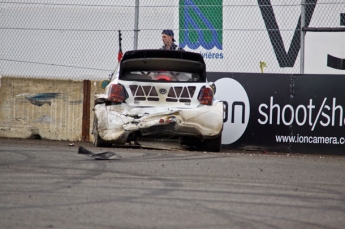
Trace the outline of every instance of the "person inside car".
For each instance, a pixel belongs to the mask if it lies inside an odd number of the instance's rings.
[[[166,29],[162,31],[162,40],[164,45],[159,49],[170,50],[179,50],[184,51],[184,49],[175,44],[174,33],[173,31],[169,29]]]

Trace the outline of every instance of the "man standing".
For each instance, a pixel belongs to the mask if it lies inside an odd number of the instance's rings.
[[[162,31],[162,40],[164,45],[159,49],[172,50],[179,50],[184,51],[184,49],[178,46],[174,43],[175,41],[174,36],[174,32],[172,30],[166,29]]]

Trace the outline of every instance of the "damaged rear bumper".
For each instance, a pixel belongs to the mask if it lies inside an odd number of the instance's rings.
[[[202,139],[214,138],[220,134],[223,128],[224,110],[224,106],[222,101],[215,101],[212,106],[202,106],[191,109],[167,108],[168,107],[154,108],[147,107],[141,108],[131,108],[124,104],[107,106],[104,104],[97,104],[95,107],[95,115],[97,118],[98,122],[93,125],[97,125],[97,127],[99,136],[105,141],[107,141],[120,144],[125,142],[130,135],[139,133],[142,136],[151,136],[156,135],[176,137],[181,136],[190,136]]]

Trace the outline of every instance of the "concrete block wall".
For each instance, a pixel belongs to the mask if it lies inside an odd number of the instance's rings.
[[[83,96],[83,81],[44,79],[9,77],[4,76],[0,78],[0,137],[15,138],[38,138],[54,140],[82,141]],[[93,114],[92,110],[94,102],[94,93],[102,93],[103,89],[101,89],[99,81],[91,81],[90,96],[90,127],[88,139],[93,140],[91,133],[92,129]]]

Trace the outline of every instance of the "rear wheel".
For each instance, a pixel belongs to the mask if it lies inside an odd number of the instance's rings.
[[[202,143],[200,149],[200,150],[210,152],[220,152],[221,150],[221,143],[222,135],[220,134],[219,136],[213,139],[205,139]]]
[[[203,141],[199,140],[201,139],[190,137],[182,137],[180,140],[181,145],[185,146],[188,150],[197,151],[217,152],[220,152],[221,150],[221,140],[222,136],[221,134],[215,138],[211,139],[206,139]]]
[[[112,145],[112,144],[107,142],[103,141],[104,140],[100,138],[98,131],[98,120],[96,116],[94,116],[93,129],[92,133],[94,138],[93,143],[96,147],[111,147]]]

